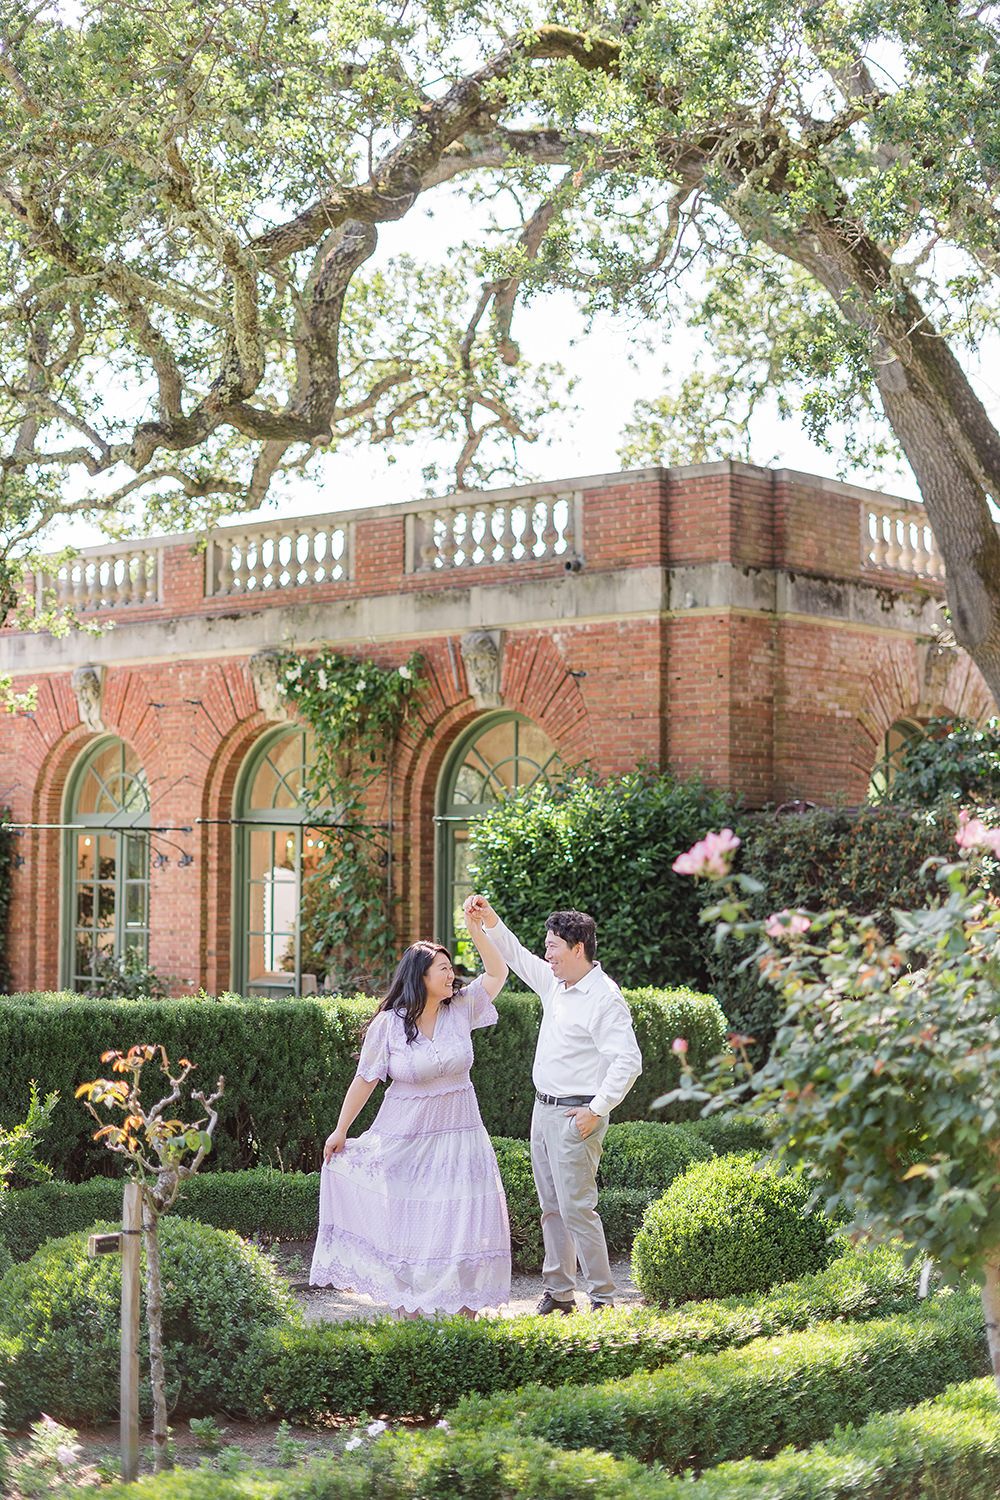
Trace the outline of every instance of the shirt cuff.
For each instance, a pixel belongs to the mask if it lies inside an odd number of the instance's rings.
[[[611,1107],[607,1100],[598,1095],[593,1098],[589,1106],[592,1113],[599,1116],[606,1116],[610,1113]]]

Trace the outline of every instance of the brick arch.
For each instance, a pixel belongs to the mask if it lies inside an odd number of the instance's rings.
[[[393,762],[398,786],[394,800],[399,829],[394,844],[400,911],[400,930],[409,935],[432,931],[434,907],[436,846],[435,804],[441,771],[457,738],[488,711],[477,707],[470,694],[457,638],[430,642],[424,650],[425,681],[420,696],[417,719],[405,730]],[[508,636],[504,648],[500,690],[503,710],[520,713],[546,732],[568,764],[577,764],[594,756],[592,728],[577,678],[572,675],[561,651],[547,633]]]
[[[957,649],[937,647],[932,641],[920,640],[899,645],[883,656],[862,690],[861,703],[856,719],[852,767],[865,789],[887,730],[900,718],[922,722],[931,718],[954,715],[980,721],[996,709],[986,684],[969,656]]]
[[[28,821],[38,826],[26,830],[21,851],[25,857],[27,878],[14,886],[10,920],[11,929],[28,933],[29,941],[20,945],[25,958],[26,982],[29,989],[57,989],[63,939],[64,837],[60,824],[64,822],[66,789],[79,762],[101,739],[114,738],[135,752],[148,778],[148,760],[106,711],[102,716],[107,729],[101,735],[90,732],[78,719],[75,700],[68,679],[50,679],[40,686],[37,710],[29,718],[34,730],[23,739],[25,768],[32,781]],[[47,732],[55,737],[46,745],[41,737]]]

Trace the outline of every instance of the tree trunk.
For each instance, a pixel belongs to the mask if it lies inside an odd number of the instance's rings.
[[[993,1376],[1000,1392],[1000,1255],[994,1254],[984,1264],[985,1280],[982,1289],[982,1300],[985,1318],[987,1338]]]
[[[1000,707],[1000,541],[987,498],[1000,499],[1000,436],[957,360],[914,295],[896,286],[888,256],[849,222],[845,209],[844,220],[825,219],[792,235],[761,219],[741,225],[750,237],[762,239],[782,255],[803,267],[829,294],[848,323],[866,333],[872,343],[872,371],[887,418],[913,470],[945,568],[946,593],[954,636],[978,667]]]
[[[150,1372],[153,1408],[153,1447],[155,1472],[162,1472],[171,1466],[168,1442],[166,1387],[162,1335],[162,1285],[158,1238],[159,1214],[150,1201],[148,1193],[143,1191],[143,1234],[146,1256],[147,1320],[149,1335]]]

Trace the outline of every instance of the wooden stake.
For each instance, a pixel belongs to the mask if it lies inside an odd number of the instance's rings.
[[[138,1478],[139,1448],[139,1366],[142,1206],[142,1189],[138,1183],[129,1183],[124,1187],[123,1206],[121,1323],[120,1403],[121,1472],[123,1481],[131,1482]]]

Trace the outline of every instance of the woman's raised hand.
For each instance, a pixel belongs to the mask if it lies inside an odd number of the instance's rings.
[[[323,1156],[324,1164],[328,1164],[333,1155],[342,1151],[346,1143],[347,1137],[346,1130],[336,1129],[327,1137],[324,1147]]]

